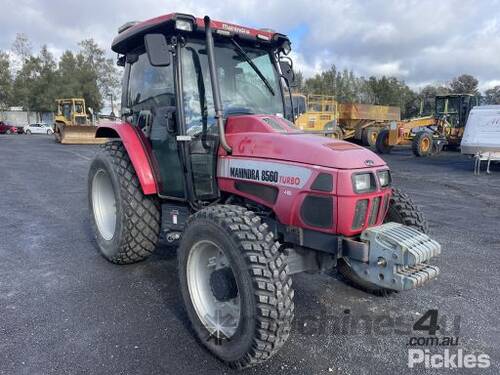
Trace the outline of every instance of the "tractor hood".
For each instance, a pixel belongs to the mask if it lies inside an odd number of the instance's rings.
[[[337,140],[320,135],[305,133],[293,127],[292,123],[280,117],[265,115],[240,115],[228,117],[226,125],[226,137],[232,149],[232,155],[237,156],[279,160],[302,163],[340,169],[358,169],[362,168],[384,166],[385,162],[374,153],[363,147],[348,142]]]

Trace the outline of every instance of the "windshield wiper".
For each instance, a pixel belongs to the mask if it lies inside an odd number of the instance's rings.
[[[243,57],[245,60],[253,69],[264,83],[273,96],[275,96],[275,94],[274,90],[269,82],[265,77],[260,70],[254,63],[248,55],[243,49],[235,40],[234,38],[231,38],[231,41],[236,48],[235,49],[241,57]]]

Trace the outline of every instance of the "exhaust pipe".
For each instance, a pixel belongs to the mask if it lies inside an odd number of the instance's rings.
[[[214,44],[211,27],[211,21],[209,17],[205,15],[204,20],[206,37],[207,53],[208,63],[209,67],[213,98],[214,101],[215,117],[219,130],[220,140],[222,146],[228,154],[232,154],[232,148],[228,144],[225,135],[223,116],[222,100],[221,99],[219,82],[215,63],[214,52]]]

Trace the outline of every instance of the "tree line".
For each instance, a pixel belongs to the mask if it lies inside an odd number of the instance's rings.
[[[18,34],[9,51],[0,51],[0,110],[15,106],[30,111],[54,111],[56,98],[83,97],[88,107],[92,107],[97,112],[101,111],[104,103],[112,95],[117,98],[120,87],[120,75],[112,59],[106,57],[105,51],[91,38],[79,42],[77,51],[66,50],[57,61],[46,45],[42,46],[37,54],[33,54],[30,42],[24,34]],[[333,95],[340,103],[360,103],[397,106],[401,108],[402,117],[407,118],[433,112],[434,103],[433,99],[436,94],[456,93],[471,93],[479,96],[478,80],[471,75],[463,74],[442,85],[428,85],[419,91],[412,90],[403,80],[388,76],[364,78],[348,70],[339,70],[334,66],[307,79],[298,71],[296,91],[307,94]],[[500,85],[483,92],[482,104],[500,104]]]
[[[456,77],[446,84],[427,85],[419,91],[412,90],[404,81],[397,78],[384,76],[380,77],[372,76],[368,78],[357,76],[350,70],[338,70],[334,64],[331,68],[306,79],[303,76],[301,72],[296,73],[297,87],[293,88],[297,92],[308,94],[317,94],[334,96],[339,103],[356,103],[397,106],[401,109],[402,118],[408,118],[418,116],[422,114],[431,114],[434,110],[434,97],[439,94],[458,93],[468,93],[480,96],[482,104],[500,104],[500,85],[484,91],[484,95],[480,95],[478,88],[479,81],[473,76],[465,74]]]
[[[120,82],[118,72],[112,59],[107,58],[104,50],[100,48],[93,39],[87,39],[80,42],[77,51],[66,50],[57,61],[46,45],[42,46],[37,54],[33,54],[31,44],[25,34],[18,34],[9,51],[0,51],[0,110],[15,106],[28,111],[50,112],[55,110],[55,98],[84,98],[87,106],[98,112],[103,108],[104,100],[108,100],[110,95],[116,97]]]

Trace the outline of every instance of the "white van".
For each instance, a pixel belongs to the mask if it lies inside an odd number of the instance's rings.
[[[500,105],[487,105],[485,106],[477,106],[472,109],[469,115],[461,143],[461,153],[474,156],[476,160],[474,169],[475,173],[479,173],[480,163],[483,160],[488,160],[488,166],[487,172],[489,173],[489,165],[491,161],[500,161]]]

